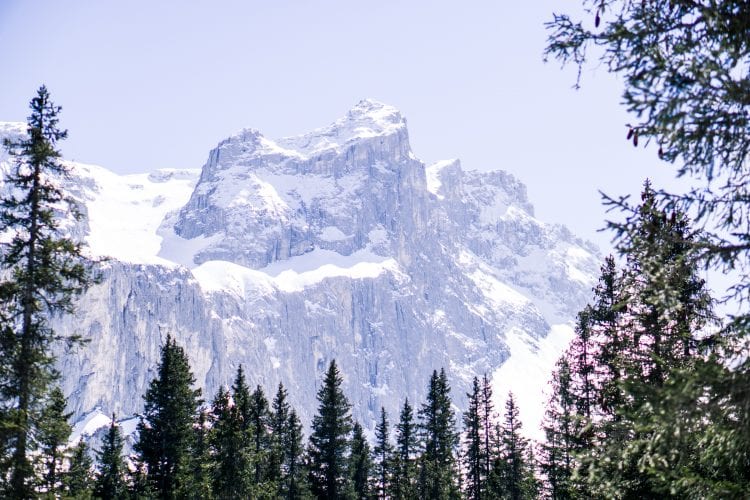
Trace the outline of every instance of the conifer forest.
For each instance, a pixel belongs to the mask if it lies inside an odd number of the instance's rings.
[[[381,408],[374,428],[368,429],[352,417],[352,406],[342,386],[346,375],[333,359],[317,384],[317,409],[311,422],[302,421],[286,386],[261,387],[239,365],[232,384],[207,395],[196,383],[185,348],[167,333],[143,401],[136,430],[129,442],[115,415],[98,442],[70,441],[72,427],[52,347],[86,350],[88,339],[55,332],[49,318],[74,314],[78,297],[99,280],[98,268],[106,262],[86,258],[83,245],[63,230],[60,212],[83,218],[57,180],[67,172],[58,145],[68,134],[58,126],[61,111],[44,85],[31,98],[26,137],[3,144],[13,161],[0,206],[0,497],[12,499],[462,499],[711,499],[748,498],[750,494],[750,226],[750,3],[746,0],[578,0],[584,17],[555,13],[547,25],[546,60],[579,69],[577,85],[586,91],[583,69],[598,64],[624,81],[622,103],[633,118],[622,138],[646,154],[656,155],[693,186],[686,192],[669,192],[644,179],[639,199],[603,193],[610,217],[605,223],[614,243],[612,254],[604,258],[589,304],[577,313],[572,341],[557,362],[549,383],[540,441],[527,438],[515,394],[510,393],[503,408],[496,408],[489,374],[475,373],[465,412],[458,412],[444,366],[419,375],[425,390],[422,402],[404,398],[396,415]],[[707,272],[720,274],[732,283],[727,295],[717,295],[706,285]]]

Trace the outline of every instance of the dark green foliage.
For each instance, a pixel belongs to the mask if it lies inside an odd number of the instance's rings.
[[[396,499],[412,499],[417,498],[417,483],[416,454],[418,450],[418,441],[416,424],[414,420],[413,411],[407,398],[399,416],[399,421],[396,427],[396,446],[394,452],[394,476],[391,490],[391,496]]]
[[[82,439],[72,450],[71,452],[68,470],[63,477],[64,493],[62,498],[71,498],[81,500],[89,500],[92,496],[94,483],[93,466],[93,462],[89,454],[88,447]]]
[[[349,459],[349,475],[352,492],[352,498],[359,500],[368,500],[371,495],[371,480],[372,460],[370,448],[364,436],[362,426],[356,421],[353,426],[351,445],[351,451]]]
[[[41,460],[44,471],[44,477],[42,483],[42,490],[46,492],[59,492],[63,486],[61,482],[63,461],[65,457],[64,450],[71,432],[71,427],[68,421],[71,414],[65,412],[66,400],[60,388],[56,385],[51,391],[40,418],[39,427],[39,443],[41,447]]]
[[[640,497],[674,492],[674,486],[644,472],[644,465],[652,461],[651,469],[659,468],[672,469],[677,455],[695,455],[703,446],[696,441],[691,444],[683,440],[683,446],[666,456],[648,451],[655,436],[666,431],[671,432],[684,418],[682,409],[663,406],[667,396],[665,388],[672,378],[685,376],[694,370],[699,359],[700,332],[713,318],[710,298],[698,273],[692,235],[685,215],[678,212],[667,213],[656,206],[654,192],[646,182],[638,210],[628,223],[633,227],[630,238],[619,243],[618,247],[627,257],[627,266],[623,273],[623,284],[627,292],[627,321],[618,321],[616,336],[609,334],[600,341],[601,351],[606,350],[608,342],[618,341],[614,349],[620,354],[608,364],[619,373],[619,378],[604,379],[611,384],[609,405],[600,405],[605,416],[600,425],[601,443],[596,452],[589,454],[588,476],[596,492],[606,495],[613,490]],[[597,366],[605,366],[606,360],[596,359]],[[668,427],[654,425],[655,419]],[[700,405],[700,399],[690,405]]]
[[[750,316],[746,311],[750,293],[749,264],[750,252],[750,190],[746,167],[750,150],[750,73],[746,70],[750,61],[750,4],[744,0],[655,1],[583,0],[583,4],[595,22],[594,27],[565,15],[556,15],[551,23],[547,55],[582,66],[595,47],[601,49],[594,55],[624,82],[623,102],[637,120],[627,135],[636,145],[639,137],[655,143],[663,160],[678,164],[677,176],[694,177],[693,187],[682,193],[655,192],[651,206],[679,224],[680,214],[691,214],[708,233],[692,240],[684,239],[700,263],[723,271],[733,283],[729,293],[742,304],[739,315],[728,317],[723,329],[710,336],[704,333],[700,343],[705,350],[687,365],[663,371],[658,362],[640,353],[633,364],[656,382],[656,387],[627,382],[628,393],[646,392],[622,416],[645,428],[629,444],[617,465],[649,474],[647,488],[666,489],[673,495],[728,498],[750,490],[750,392],[746,391],[750,377],[750,363],[747,352],[750,341]],[[673,326],[679,329],[679,313],[690,315],[687,308],[674,307],[687,289],[669,282],[669,274],[679,280],[678,264],[664,274],[643,269],[648,280],[665,285],[661,293],[655,287],[638,312],[640,326],[656,326],[660,335],[665,325],[652,306],[675,312]],[[624,222],[608,222],[624,252],[640,252],[653,246],[641,236],[652,232],[642,225],[645,205],[634,205],[625,198],[605,198],[605,202],[629,215]],[[610,492],[620,480],[607,476]],[[656,358],[671,354],[659,347]]]
[[[507,498],[513,500],[537,498],[537,486],[533,468],[533,459],[531,455],[528,440],[519,433],[522,426],[519,416],[519,411],[512,393],[510,393],[505,408],[504,421],[499,431],[499,449],[494,461],[490,484],[490,497],[497,498]]]
[[[545,435],[545,441],[540,446],[540,469],[544,477],[544,489],[546,496],[554,500],[562,500],[584,495],[582,491],[576,489],[573,479],[573,474],[578,464],[575,455],[579,450],[579,437],[584,432],[583,421],[576,413],[575,401],[572,391],[571,369],[564,355],[557,363],[552,382],[552,391],[544,417],[543,428]]]
[[[481,414],[482,408],[482,391],[477,377],[473,381],[472,392],[467,395],[469,399],[468,407],[463,416],[464,433],[464,468],[466,480],[465,488],[466,498],[473,500],[482,499],[486,486],[486,477],[484,473],[485,461],[483,442],[485,436]]]
[[[482,452],[484,459],[484,464],[482,472],[485,482],[488,480],[491,468],[491,444],[493,439],[492,432],[493,427],[492,422],[494,414],[494,410],[492,398],[492,388],[490,382],[486,373],[484,373],[482,381],[480,407],[480,416],[483,433]]]
[[[310,485],[308,479],[308,474],[304,462],[304,453],[302,427],[295,410],[291,408],[286,427],[286,434],[283,443],[283,465],[284,473],[281,480],[280,488],[281,492],[280,497],[287,499],[302,499],[311,498]]]
[[[52,346],[59,339],[51,329],[47,319],[51,313],[71,313],[74,308],[74,300],[90,283],[88,268],[81,256],[81,246],[61,233],[55,216],[61,205],[68,201],[57,182],[66,175],[67,169],[59,160],[58,142],[66,137],[68,132],[58,129],[58,115],[61,108],[52,103],[47,89],[43,85],[30,103],[31,113],[28,119],[27,136],[17,142],[6,141],[5,146],[16,164],[5,180],[10,189],[0,203],[0,231],[10,234],[10,241],[5,243],[0,254],[0,269],[3,277],[0,286],[0,417],[1,426],[0,487],[7,497],[28,498],[34,496],[35,473],[29,456],[38,451],[42,415],[47,405],[50,389],[59,376],[53,367]],[[70,212],[75,219],[80,216],[71,203]],[[78,339],[71,337],[66,339],[72,343]]]
[[[721,235],[704,247],[710,259],[730,264],[748,257],[747,221],[750,207],[746,174],[748,154],[750,150],[750,76],[746,70],[750,57],[750,6],[746,0],[658,1],[582,0],[592,18],[582,22],[565,15],[556,15],[547,26],[550,32],[546,54],[567,63],[583,66],[596,46],[595,57],[624,81],[623,103],[637,121],[630,125],[629,139],[638,144],[656,143],[661,159],[671,163],[678,162],[677,176],[687,175],[706,182],[683,195],[662,194],[666,201],[677,204],[682,212],[698,214],[699,220],[709,219],[721,229]],[[738,282],[741,289],[747,289],[746,273]],[[595,16],[602,24],[591,23]],[[703,189],[712,181],[710,189]]]
[[[261,387],[258,385],[250,396],[248,417],[249,421],[247,427],[249,434],[251,449],[251,453],[254,469],[254,483],[260,485],[268,482],[269,471],[268,469],[272,455],[271,452],[271,439],[270,435],[271,425],[271,416],[267,400]],[[273,488],[276,486],[267,483],[264,487]]]
[[[211,452],[213,459],[211,470],[213,493],[218,498],[243,498],[248,496],[252,490],[253,484],[253,476],[251,468],[251,460],[247,433],[244,429],[237,406],[231,404],[229,392],[222,386],[219,390],[212,403],[212,414],[213,424],[210,435]]]
[[[114,415],[103,442],[101,450],[97,452],[98,466],[94,487],[94,496],[98,498],[107,499],[120,499],[127,498],[127,484],[125,478],[127,469],[123,459],[123,439],[120,430],[115,421]]]
[[[188,497],[197,500],[201,499],[210,500],[212,497],[211,480],[211,467],[212,463],[209,433],[210,433],[209,422],[210,416],[207,410],[200,410],[194,429],[195,434],[193,447],[190,459],[191,469],[191,487]]]
[[[389,438],[389,425],[387,415],[385,409],[381,407],[381,417],[375,428],[375,436],[376,444],[374,450],[374,454],[376,481],[376,485],[375,494],[377,498],[384,499],[388,497],[388,492],[391,488],[391,484],[393,473],[394,452],[393,447]]]
[[[450,391],[445,371],[441,369],[440,374],[434,371],[430,379],[427,397],[419,412],[419,431],[423,451],[419,461],[419,496],[436,499],[451,498],[457,496],[457,480],[456,462],[453,450],[458,444],[459,436],[456,430],[455,415],[451,406]]]
[[[284,443],[287,439],[289,414],[291,408],[287,400],[287,392],[281,382],[278,387],[277,392],[271,405],[270,424],[270,448],[269,453],[268,476],[269,480],[276,483],[280,492],[283,472],[282,468],[284,461]]]
[[[317,414],[313,417],[312,432],[309,440],[310,480],[313,493],[320,498],[340,498],[349,488],[349,479],[347,473],[347,464],[350,445],[349,438],[352,428],[349,403],[341,389],[342,379],[334,360],[330,364],[322,385],[317,394],[319,404]]]
[[[193,451],[195,432],[193,427],[197,417],[201,391],[193,388],[195,380],[190,370],[188,359],[184,350],[168,335],[161,352],[161,360],[157,369],[157,377],[152,380],[144,397],[144,412],[137,427],[139,439],[135,446],[138,460],[145,465],[148,478],[158,496],[166,499],[183,497],[190,491],[191,483],[190,458]]]

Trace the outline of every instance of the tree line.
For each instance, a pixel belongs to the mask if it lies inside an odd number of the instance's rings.
[[[387,412],[382,408],[371,445],[362,426],[351,418],[350,405],[342,390],[342,376],[334,360],[329,365],[317,395],[318,409],[312,420],[310,437],[305,441],[299,416],[289,402],[286,389],[281,383],[270,402],[260,385],[251,390],[241,366],[230,388],[221,387],[208,405],[203,404],[200,390],[196,390],[185,351],[169,336],[163,347],[157,373],[144,396],[144,410],[137,427],[137,439],[132,456],[125,457],[123,437],[114,417],[93,463],[83,440],[67,454],[57,453],[59,475],[57,483],[43,482],[40,491],[54,492],[55,496],[77,498],[184,498],[217,499],[274,498],[299,499],[535,498],[538,490],[530,444],[520,433],[521,424],[513,395],[508,398],[503,423],[495,420],[492,405],[492,391],[487,377],[474,380],[469,410],[464,417],[464,433],[459,435],[445,370],[432,373],[425,402],[415,410],[407,399],[400,410],[397,424],[391,429]]]

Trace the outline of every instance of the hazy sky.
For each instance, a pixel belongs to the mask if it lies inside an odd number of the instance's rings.
[[[541,61],[546,35],[543,25],[555,10],[569,9],[572,2],[539,0],[526,2],[482,1],[456,2],[403,0],[353,1],[82,1],[0,0],[0,121],[25,121],[28,102],[42,82],[47,85],[57,103],[63,106],[62,125],[70,130],[62,149],[69,159],[98,164],[120,173],[147,171],[164,167],[201,167],[214,144],[242,127],[254,127],[271,138],[298,134],[329,123],[367,96],[398,107],[407,119],[413,152],[427,163],[446,158],[460,158],[465,169],[505,169],[525,182],[539,219],[567,224],[573,231],[605,247],[610,237],[596,233],[605,216],[597,190],[614,194],[637,193],[646,175],[660,186],[673,182],[673,170],[657,161],[655,148],[635,149],[625,140],[628,118],[619,104],[621,85],[602,68],[583,72],[583,89],[574,91],[575,71]]]

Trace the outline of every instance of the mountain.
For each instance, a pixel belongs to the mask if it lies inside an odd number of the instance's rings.
[[[465,171],[457,159],[426,166],[411,152],[405,118],[391,106],[365,99],[333,124],[298,137],[271,140],[248,128],[218,143],[201,170],[161,170],[150,174],[118,175],[97,166],[70,162],[73,174],[63,182],[86,217],[66,229],[87,241],[91,255],[108,258],[99,267],[100,281],[82,297],[76,315],[53,320],[60,331],[85,335],[91,342],[71,352],[60,352],[60,367],[73,413],[83,422],[101,422],[100,414],[134,415],[143,407],[141,397],[154,373],[162,340],[169,332],[186,348],[199,385],[209,400],[221,384],[230,384],[240,363],[250,379],[272,394],[281,380],[305,420],[314,414],[316,389],[330,360],[336,358],[355,417],[371,427],[382,404],[395,417],[404,397],[421,402],[431,371],[446,367],[456,405],[463,409],[473,375],[492,374],[498,399],[512,387],[531,429],[541,415],[542,395],[551,367],[569,337],[574,314],[587,302],[600,264],[596,249],[561,227],[536,220],[524,185],[508,173]],[[22,124],[0,124],[0,136],[24,133]],[[2,169],[11,168],[7,156],[0,156]]]

